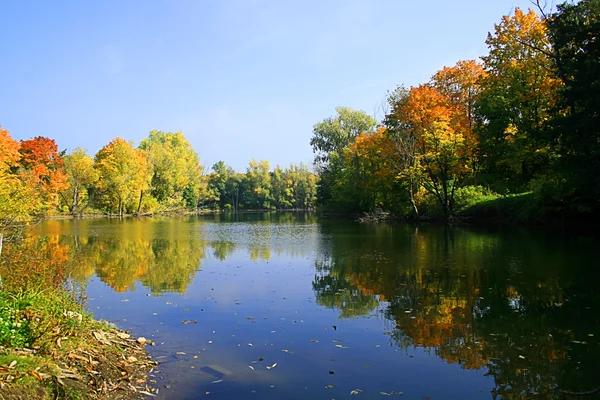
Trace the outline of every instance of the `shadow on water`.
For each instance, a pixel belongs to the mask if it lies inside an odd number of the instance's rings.
[[[207,393],[216,398],[327,398],[348,396],[352,392],[379,396],[403,394],[407,398],[481,399],[562,398],[561,389],[576,391],[592,390],[599,384],[600,350],[600,304],[597,237],[584,234],[524,229],[449,228],[434,226],[388,225],[361,225],[351,222],[318,220],[313,213],[260,214],[256,213],[123,221],[86,220],[45,222],[40,232],[71,248],[71,255],[80,266],[76,279],[88,283],[89,307],[99,317],[116,321],[120,326],[157,341],[151,352],[162,364],[150,382],[164,398],[199,398]]]

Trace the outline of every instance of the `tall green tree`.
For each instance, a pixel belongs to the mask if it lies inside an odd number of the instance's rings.
[[[231,167],[226,165],[224,161],[220,160],[212,166],[212,172],[209,177],[208,182],[208,188],[211,193],[214,200],[218,202],[220,209],[223,209],[230,199],[228,191],[228,182],[231,176],[235,175],[235,171]]]
[[[354,142],[361,133],[373,134],[377,125],[376,120],[362,111],[358,111],[345,107],[336,107],[336,115],[325,119],[313,127],[313,135],[310,141],[315,157],[315,165],[320,176],[319,193],[319,199],[322,203],[331,201],[334,195],[336,182],[340,180],[340,175],[345,167],[345,160],[343,156],[343,151],[349,144]]]
[[[202,169],[199,158],[189,142],[181,132],[164,132],[155,130],[150,132],[149,137],[140,142],[139,149],[145,153],[149,168],[152,175],[150,190],[151,195],[158,200],[160,204],[169,207],[175,207],[183,205],[184,199],[184,191],[188,188],[192,188],[200,184],[202,173]]]
[[[250,204],[247,205],[252,208],[261,208],[268,209],[271,205],[271,192],[272,188],[271,181],[270,168],[268,160],[255,161],[253,158],[249,163],[246,174],[246,176],[249,186],[249,196]]]
[[[558,108],[552,119],[553,132],[559,143],[560,163],[562,175],[565,179],[560,196],[566,200],[566,204],[584,209],[600,210],[600,21],[600,0],[583,0],[575,4],[565,3],[557,6],[557,12],[549,16],[548,21],[553,58],[557,77],[562,83]]]

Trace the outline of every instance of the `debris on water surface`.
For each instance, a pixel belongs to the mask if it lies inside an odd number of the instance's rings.
[[[336,374],[335,373],[334,370],[329,370],[329,374],[332,375]]]
[[[308,341],[315,343],[316,343],[319,341],[317,340],[312,339]]]
[[[254,367],[252,366],[247,366],[252,370],[254,370]]]
[[[357,395],[361,393],[363,391],[360,389],[355,389],[351,391],[350,394],[351,395]]]
[[[212,380],[212,384],[214,384],[223,382],[223,380],[221,379],[213,381]]]
[[[330,389],[334,388],[334,385],[333,385],[329,384],[331,385],[326,385],[325,387],[326,389]]]
[[[182,320],[182,322],[181,323],[185,325],[190,324],[196,324],[197,322],[196,320],[192,319],[188,320]]]
[[[271,365],[272,366],[268,366],[265,368],[269,370],[275,368],[278,364],[277,362]]]

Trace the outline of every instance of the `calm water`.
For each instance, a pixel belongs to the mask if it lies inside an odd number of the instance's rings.
[[[209,397],[215,399],[324,399],[392,397],[407,399],[481,399],[562,398],[556,387],[574,391],[591,390],[600,385],[600,300],[598,260],[600,241],[592,236],[533,230],[490,230],[407,225],[379,226],[320,220],[309,214],[254,214],[233,219],[226,216],[108,220],[47,221],[40,230],[69,248],[79,266],[76,279],[87,284],[88,307],[97,317],[115,322],[118,326],[157,342],[149,351],[161,363],[150,384],[159,389],[159,398],[191,399]]]

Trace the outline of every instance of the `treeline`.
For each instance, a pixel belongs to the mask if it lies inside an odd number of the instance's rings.
[[[387,210],[399,214],[418,216],[437,214],[450,218],[474,203],[526,193],[537,209],[549,214],[600,212],[600,0],[583,0],[575,4],[567,3],[557,6],[555,13],[547,14],[539,7],[540,16],[531,9],[525,12],[517,8],[513,15],[503,17],[486,39],[489,52],[478,60],[461,61],[434,74],[429,82],[410,88],[400,87],[389,93],[387,111],[381,125],[363,112],[338,107],[336,115],[315,125],[311,142],[320,176],[319,201],[328,207],[353,211]]]
[[[213,171],[208,178],[208,196],[205,201],[215,207],[227,210],[252,209],[310,209],[316,207],[317,177],[303,162],[298,165],[292,164],[286,170],[277,165],[271,172],[268,160],[257,161],[251,160],[247,169],[246,173],[238,173],[221,161],[214,164],[212,168]]]
[[[69,155],[59,151],[55,141],[44,136],[18,142],[12,139],[8,131],[0,128],[0,146],[3,150],[0,156],[0,234],[12,226],[27,222],[32,216],[59,213],[77,215],[91,211],[122,215],[126,213],[151,213],[184,208],[241,209],[266,209],[311,208],[315,206],[317,178],[305,164],[292,165],[285,169],[278,166],[271,172],[268,161],[250,161],[246,173],[238,173],[221,161],[215,164],[211,173],[205,174],[197,154],[182,133],[153,131],[135,148],[132,143],[117,137],[91,157],[82,148],[76,148]]]

